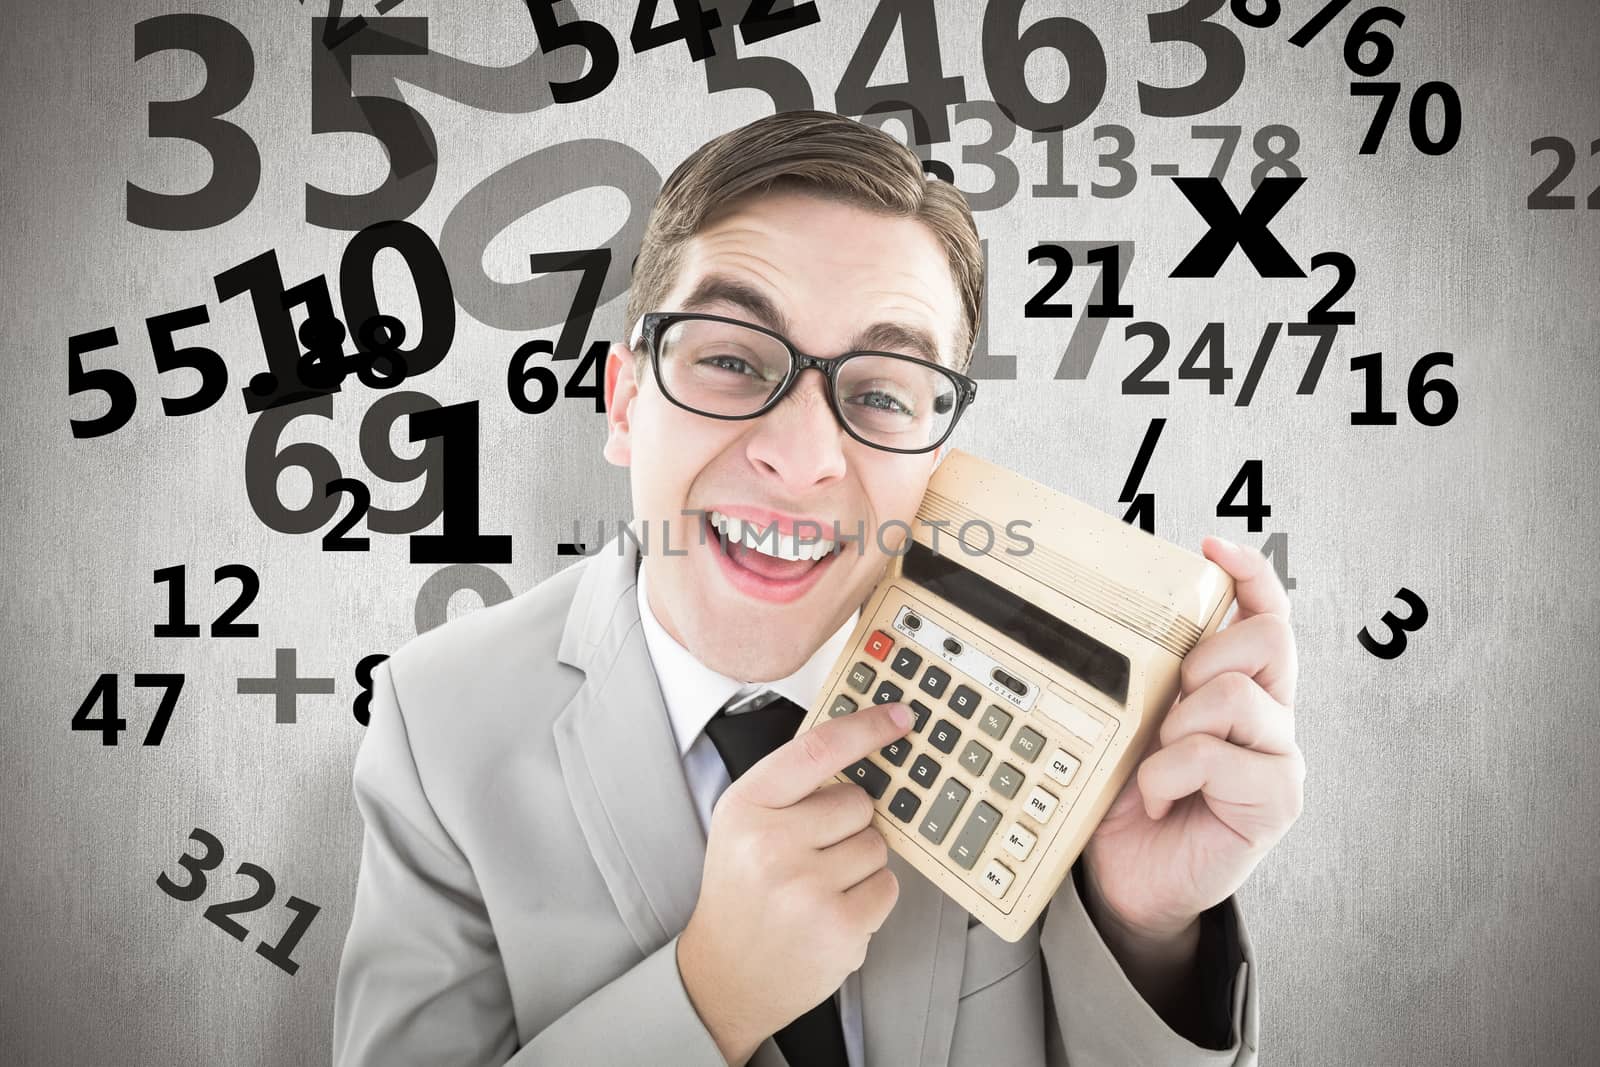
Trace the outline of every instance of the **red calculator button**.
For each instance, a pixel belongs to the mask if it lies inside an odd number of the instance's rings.
[[[894,644],[892,637],[880,630],[873,632],[866,643],[866,653],[879,661],[884,660]]]

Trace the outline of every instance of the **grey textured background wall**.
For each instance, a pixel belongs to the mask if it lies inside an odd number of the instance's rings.
[[[1157,534],[1196,549],[1204,532],[1286,549],[1302,669],[1297,728],[1310,767],[1304,816],[1241,891],[1262,968],[1263,1062],[1305,1064],[1592,1063],[1600,1037],[1600,843],[1597,500],[1600,213],[1584,202],[1600,181],[1600,14],[1592,1],[1405,0],[1389,79],[1406,87],[1379,152],[1358,153],[1376,101],[1352,98],[1340,47],[1358,4],[1303,50],[1285,40],[1321,4],[1298,0],[1267,30],[1216,14],[1243,44],[1245,79],[1225,104],[1192,118],[1141,114],[1135,85],[1184,86],[1206,65],[1198,48],[1152,41],[1147,15],[1175,3],[1034,2],[1021,23],[1065,12],[1089,25],[1106,51],[1107,91],[1091,117],[1059,137],[1072,198],[1032,195],[1046,179],[1047,146],[1022,129],[1003,151],[1022,181],[1014,197],[977,213],[991,259],[986,350],[1016,356],[1015,377],[986,380],[956,443],[1120,515],[1119,494],[1151,418],[1169,420],[1139,488],[1155,495]],[[527,416],[507,400],[506,364],[525,340],[556,337],[578,275],[531,281],[530,252],[609,247],[614,255],[589,339],[619,336],[629,264],[660,178],[704,139],[773,110],[759,89],[713,92],[681,42],[635,55],[627,42],[635,5],[614,0],[558,4],[560,18],[599,21],[621,45],[617,79],[593,99],[554,106],[544,79],[578,77],[578,49],[540,57],[525,6],[512,0],[410,0],[390,18],[425,19],[429,55],[356,58],[354,92],[404,96],[437,136],[437,178],[411,220],[442,247],[460,307],[449,358],[402,388],[446,405],[478,400],[482,531],[513,535],[514,562],[486,567],[410,564],[406,536],[372,533],[369,552],[323,552],[321,534],[271,530],[251,509],[244,458],[253,425],[238,390],[266,364],[248,299],[219,300],[214,275],[274,248],[287,285],[326,272],[339,307],[338,264],[351,233],[306,223],[306,185],[352,195],[377,187],[390,163],[369,133],[313,131],[311,6],[268,2],[5,5],[1,449],[5,521],[0,719],[0,973],[0,1060],[25,1064],[310,1063],[328,1059],[333,983],[357,870],[360,823],[350,796],[357,662],[482,602],[467,586],[517,594],[570,562],[555,545],[628,513],[627,476],[600,458],[604,419],[582,398]],[[1205,175],[1217,146],[1189,133],[1195,123],[1243,128],[1225,187],[1242,204],[1261,126],[1292,126],[1306,183],[1271,226],[1298,263],[1337,249],[1358,265],[1342,326],[1313,394],[1297,394],[1312,341],[1282,335],[1248,406],[1234,403],[1266,324],[1302,322],[1335,273],[1263,279],[1237,251],[1214,279],[1167,277],[1207,226],[1153,163]],[[136,23],[194,9],[231,22],[255,57],[247,95],[227,116],[260,147],[260,187],[234,218],[197,231],[130,224],[125,183],[169,194],[199,189],[211,168],[198,144],[151,136],[146,103],[193,96],[205,77],[196,54],[167,48],[135,62]],[[1026,252],[1042,241],[1133,241],[1128,320],[1112,321],[1086,378],[1053,379],[1076,319],[1024,318],[1023,306],[1050,277]],[[822,22],[739,50],[796,66],[826,109],[876,5],[819,0]],[[231,375],[224,398],[198,415],[165,417],[157,400],[193,391],[194,371],[156,372],[144,319],[203,303],[210,317],[178,338],[220,352]],[[418,489],[367,474],[357,435],[378,394],[351,381],[324,417],[294,418],[281,441],[318,442],[371,487],[374,507],[403,508]],[[138,410],[116,433],[75,440],[68,424],[103,412],[103,394],[68,395],[66,339],[110,325],[120,344],[83,358],[131,379]],[[974,101],[992,99],[981,50],[983,4],[937,3],[941,61]],[[1464,119],[1458,145],[1438,157],[1414,149],[1405,124],[1411,90],[1434,78],[1455,87]],[[239,693],[238,679],[272,675],[276,648],[296,649],[298,674],[333,679],[334,692],[300,697],[294,723],[276,722],[272,697]],[[1447,350],[1460,411],[1436,428],[1410,415],[1404,383],[1420,357]],[[227,849],[212,892],[190,904],[159,891],[200,826]],[[1395,660],[1369,655],[1355,635],[1393,609],[1401,586],[1425,599],[1430,616]],[[201,916],[205,906],[248,892],[239,861],[270,871],[278,891],[238,943]],[[978,158],[988,122],[966,118],[927,151],[971,194],[995,180]],[[1231,379],[1220,397],[1175,371],[1207,322],[1225,322]],[[1167,396],[1125,395],[1121,385],[1151,344],[1123,330],[1143,319],[1168,329]],[[1530,144],[1551,135],[1576,145],[1571,210],[1529,210],[1526,200],[1556,162]],[[102,673],[114,673],[126,731],[115,748],[69,722]],[[242,562],[260,575],[252,639],[208,634],[240,586],[212,572]],[[1216,513],[1225,490],[1248,459],[1262,460],[1263,527]],[[375,262],[378,305],[419,329],[417,296],[396,254]],[[252,950],[288,929],[290,895],[320,906],[286,974]],[[168,592],[152,573],[183,564],[194,638],[157,638]],[[139,744],[163,690],[132,685],[135,673],[182,673],[185,682],[160,746]],[[1350,358],[1381,350],[1387,426],[1352,426],[1368,385]],[[1136,184],[1125,196],[1089,194],[1118,181],[1103,123],[1131,130]],[[1024,65],[1037,96],[1058,96],[1068,81],[1062,58],[1044,52]],[[285,508],[312,501],[311,476],[293,468],[276,485]],[[907,77],[898,33],[873,74],[875,85]],[[1087,304],[1093,269],[1081,269],[1056,300]],[[400,422],[390,433],[400,454],[416,454]]]

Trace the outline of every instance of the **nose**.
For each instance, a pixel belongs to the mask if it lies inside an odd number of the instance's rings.
[[[786,490],[797,495],[842,478],[845,472],[844,433],[829,404],[826,381],[821,370],[806,368],[799,376],[790,392],[771,410],[756,420],[747,442],[747,457],[757,469],[778,479]]]

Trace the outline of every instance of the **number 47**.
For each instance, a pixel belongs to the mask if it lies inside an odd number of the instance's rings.
[[[72,718],[71,729],[75,731],[101,731],[103,745],[114,746],[118,744],[118,734],[127,727],[127,721],[117,714],[117,674],[102,673]],[[184,683],[184,674],[149,674],[141,673],[134,676],[135,687],[166,687],[143,742],[143,746],[159,746]],[[97,702],[102,704],[103,714],[97,719],[91,714]]]

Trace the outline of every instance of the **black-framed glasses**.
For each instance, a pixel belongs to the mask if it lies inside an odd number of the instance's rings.
[[[792,388],[802,371],[815,368],[824,375],[830,407],[849,436],[876,449],[909,454],[933,451],[947,439],[963,411],[975,400],[977,382],[952,370],[915,356],[894,352],[854,351],[830,358],[803,354],[785,337],[765,327],[720,315],[653,311],[642,316],[641,342],[646,346],[658,384],[666,398],[679,407],[707,417],[732,420],[756,418],[775,407]]]

